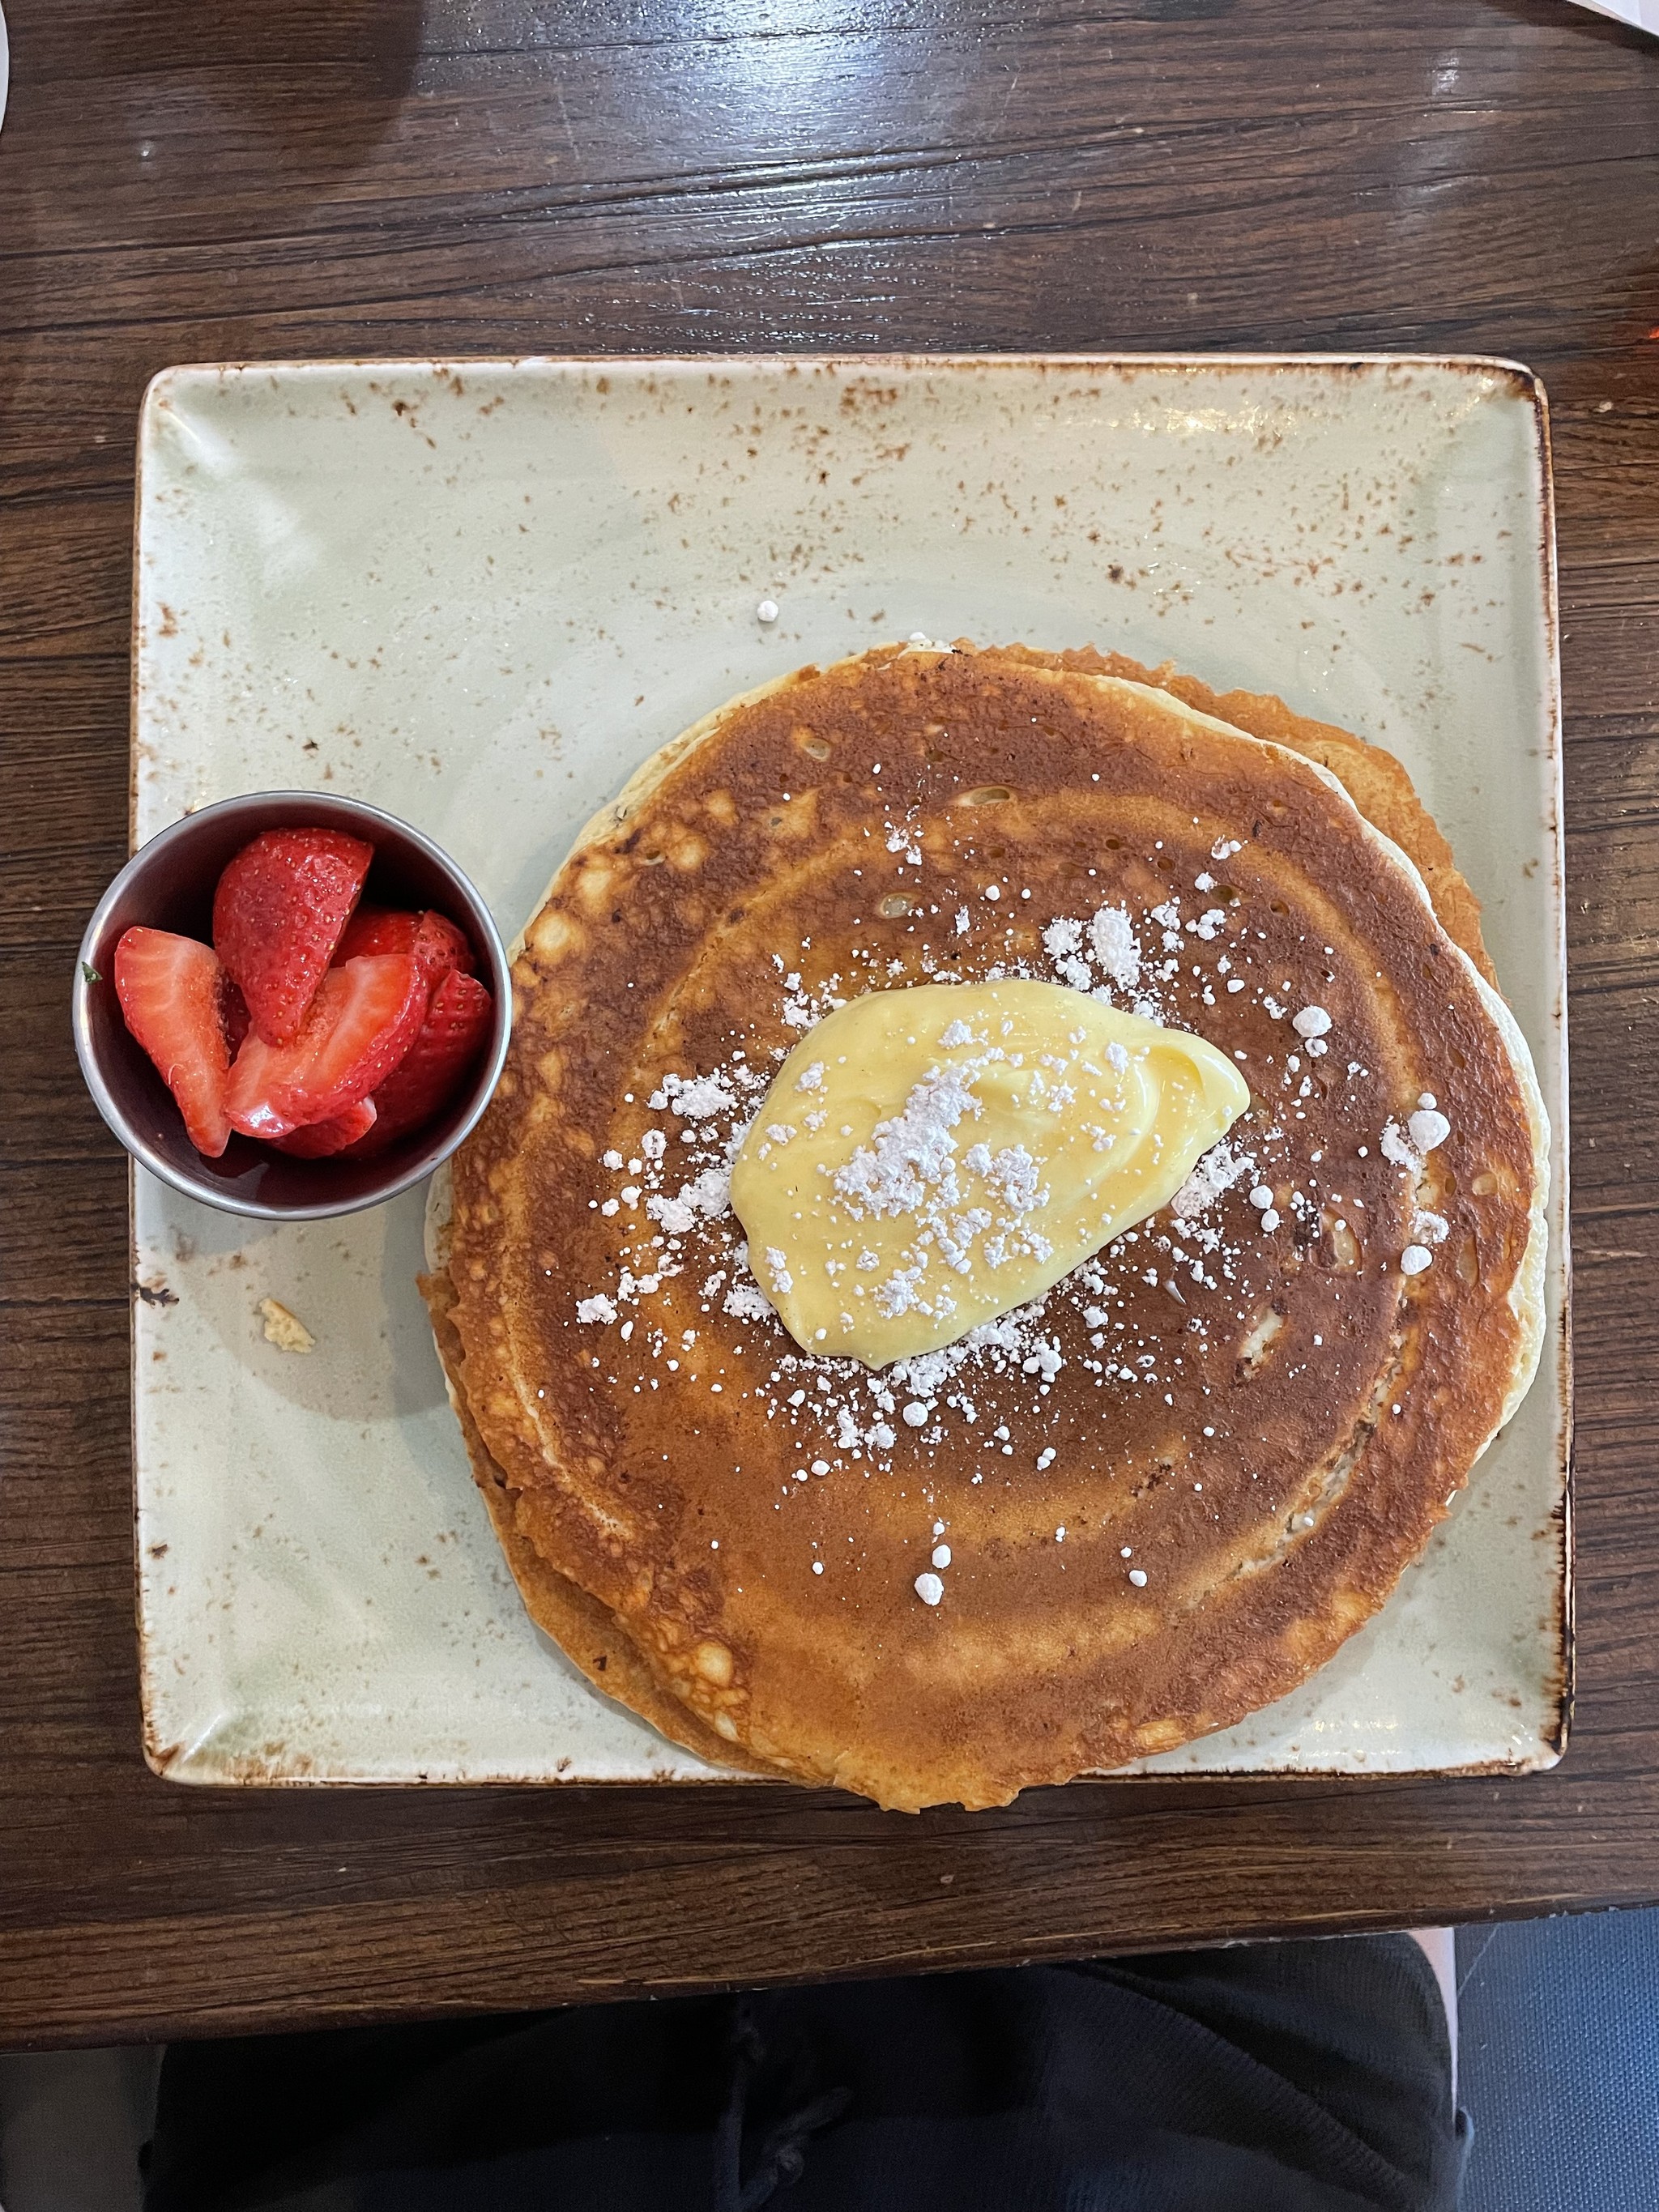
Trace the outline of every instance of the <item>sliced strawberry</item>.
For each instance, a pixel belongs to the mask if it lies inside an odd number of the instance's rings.
[[[422,1028],[428,995],[417,962],[408,954],[363,957],[326,972],[298,1036],[285,1046],[271,1047],[253,1030],[232,1066],[226,1103],[232,1125],[250,1135],[276,1139],[297,1127],[334,1118],[375,1090],[403,1058]]]
[[[469,939],[459,927],[434,909],[416,914],[374,907],[360,907],[349,921],[333,959],[337,965],[351,957],[374,953],[412,952],[421,963],[429,986],[434,986],[442,975],[453,969],[473,974],[477,962]]]
[[[223,970],[211,947],[167,932],[133,927],[121,937],[115,951],[113,980],[127,1026],[155,1063],[180,1109],[190,1140],[203,1155],[216,1158],[224,1152],[230,1132],[226,1103],[230,1054],[220,1011]]]
[[[374,1101],[366,1097],[326,1121],[295,1128],[284,1136],[271,1140],[277,1150],[299,1158],[317,1158],[336,1154],[371,1131],[377,1117]]]
[[[373,848],[364,842],[326,829],[293,829],[261,832],[228,863],[215,893],[212,933],[215,948],[246,1000],[253,1031],[269,1045],[283,1045],[295,1037],[356,905],[374,857]]]
[[[414,950],[434,988],[444,974],[453,971],[471,975],[476,971],[476,959],[470,940],[460,928],[443,915],[434,910],[422,911]]]
[[[413,950],[421,919],[419,914],[361,904],[349,920],[332,958],[337,966],[350,957],[398,952],[405,953]]]
[[[230,1059],[234,1061],[249,1030],[251,1024],[246,1000],[240,990],[222,969],[220,1009]]]
[[[471,975],[453,970],[441,977],[432,994],[427,1018],[407,1054],[373,1095],[378,1117],[372,1131],[351,1147],[351,1157],[370,1157],[432,1117],[451,1098],[483,1048],[491,1024],[493,1001],[483,984]]]

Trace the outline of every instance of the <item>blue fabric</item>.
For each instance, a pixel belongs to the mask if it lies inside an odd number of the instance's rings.
[[[1474,2138],[1464,2186],[1462,2212],[1652,2212],[1659,2204],[1659,1911],[1601,1914],[1459,1930],[1459,2098],[1474,2116]]]

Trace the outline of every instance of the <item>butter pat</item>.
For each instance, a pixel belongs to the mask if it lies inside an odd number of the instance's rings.
[[[758,1283],[804,1349],[853,1357],[874,1368],[939,1347],[1040,1295],[1107,1242],[1163,1207],[1249,1103],[1249,1089],[1232,1062],[1200,1036],[1149,1022],[1060,985],[1018,979],[972,985],[924,985],[866,994],[830,1014],[785,1060],[734,1160],[731,1189]]]

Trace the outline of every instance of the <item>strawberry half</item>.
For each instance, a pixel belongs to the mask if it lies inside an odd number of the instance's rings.
[[[392,953],[405,953],[412,951],[421,918],[416,913],[361,904],[347,922],[332,959],[337,965],[352,957]]]
[[[125,933],[116,947],[113,967],[115,986],[127,1027],[153,1060],[180,1109],[190,1140],[204,1157],[219,1158],[225,1151],[230,1132],[226,1103],[230,1055],[221,1008],[225,976],[218,957],[209,946],[171,933],[135,927]]]
[[[372,1100],[367,1097],[326,1121],[294,1129],[286,1135],[270,1140],[278,1151],[300,1158],[325,1158],[338,1152],[371,1131],[376,1120],[376,1109]]]
[[[230,1072],[226,1103],[232,1126],[252,1136],[276,1139],[298,1127],[331,1119],[374,1091],[404,1056],[422,1028],[428,994],[418,964],[411,955],[363,957],[325,973],[298,1035],[284,1046],[271,1047],[254,1030],[246,1040]]]
[[[295,1037],[360,896],[374,853],[368,843],[332,830],[289,828],[261,833],[231,860],[220,878],[213,902],[213,946],[246,1001],[254,1033],[269,1045],[282,1046]]]
[[[348,922],[333,959],[337,965],[349,958],[374,953],[410,952],[420,961],[430,988],[435,985],[441,975],[453,969],[469,974],[475,972],[476,960],[469,939],[456,925],[434,909],[417,913],[361,906]]]
[[[405,1056],[373,1095],[378,1117],[371,1132],[349,1148],[351,1158],[371,1157],[432,1117],[453,1096],[482,1049],[491,1025],[493,1002],[485,987],[471,975],[453,970],[441,977],[433,992],[426,1019]]]

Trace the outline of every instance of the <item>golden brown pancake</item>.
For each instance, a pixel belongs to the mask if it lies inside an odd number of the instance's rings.
[[[674,1742],[715,1764],[769,1772],[759,1761],[746,1761],[685,1706],[662,1688],[625,1632],[598,1601],[544,1560],[517,1529],[512,1493],[471,1414],[465,1391],[465,1357],[453,1319],[455,1292],[447,1268],[418,1279],[431,1318],[434,1338],[477,1484],[531,1619],[598,1687],[611,1694]]]
[[[1112,1766],[1225,1725],[1296,1686],[1382,1602],[1528,1381],[1538,1354],[1545,1136],[1534,1083],[1514,1024],[1439,923],[1418,872],[1318,763],[1206,716],[1168,690],[1000,654],[890,649],[790,678],[722,711],[665,751],[586,833],[529,928],[517,962],[514,1045],[495,1101],[455,1163],[452,1256],[459,1390],[512,1504],[515,1538],[621,1628],[656,1687],[732,1754],[902,1806],[1001,1803],[1024,1786]],[[1103,988],[1236,1055],[1254,1103],[1176,1203],[975,1343],[883,1375],[795,1347],[755,1288],[720,1189],[722,1164],[781,1055],[836,998],[1002,970]],[[941,1542],[951,1553],[937,1607],[919,1600],[915,1580]],[[1095,919],[1114,910],[1133,922],[1135,959]],[[609,1664],[604,1686],[644,1705]]]
[[[995,649],[1004,657],[1031,665],[1109,676],[1163,688],[1195,709],[1259,738],[1280,744],[1316,762],[1335,775],[1365,819],[1401,849],[1422,878],[1441,925],[1495,988],[1498,981],[1482,938],[1479,900],[1456,866],[1451,848],[1419,798],[1404,766],[1387,750],[1332,725],[1297,714],[1278,696],[1235,690],[1221,694],[1169,663],[1152,670],[1120,653],[1102,653],[1091,647],[1051,654],[1019,646]]]

